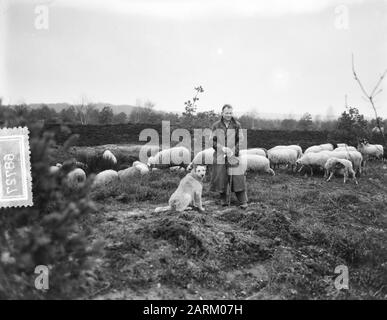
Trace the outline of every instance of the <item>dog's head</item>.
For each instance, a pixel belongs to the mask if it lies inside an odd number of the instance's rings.
[[[206,172],[206,166],[202,165],[194,165],[191,172],[197,176],[202,180],[205,176]]]

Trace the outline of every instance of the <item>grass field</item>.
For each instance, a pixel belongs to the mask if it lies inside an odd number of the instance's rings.
[[[304,299],[387,299],[387,167],[379,162],[372,162],[356,186],[351,180],[344,185],[339,176],[327,184],[322,176],[306,177],[280,169],[274,177],[249,173],[247,177],[249,204],[248,210],[239,209],[235,203],[225,208],[217,204],[217,195],[209,192],[208,178],[204,185],[204,199],[205,213],[190,211],[182,213],[152,213],[155,207],[165,204],[185,173],[158,171],[135,181],[130,185],[111,186],[108,190],[95,190],[91,196],[96,201],[97,211],[84,222],[93,227],[89,241],[99,239],[104,241],[104,253],[91,275],[93,282],[84,298],[113,299]],[[349,273],[349,290],[338,291],[334,286],[335,266],[347,265]]]

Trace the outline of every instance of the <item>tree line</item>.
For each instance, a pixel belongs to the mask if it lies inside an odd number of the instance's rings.
[[[94,104],[82,105],[73,105],[60,111],[58,111],[43,104],[39,107],[32,108],[25,104],[4,106],[0,104],[0,125],[2,120],[15,116],[22,118],[32,122],[42,122],[48,124],[64,124],[93,125],[120,124],[132,123],[139,124],[158,124],[162,121],[170,121],[172,125],[181,126],[187,128],[203,128],[210,127],[221,115],[213,110],[200,112],[196,112],[196,108],[192,104],[186,103],[185,112],[180,114],[172,112],[167,112],[154,109],[154,104],[148,101],[139,107],[134,107],[129,115],[123,112],[115,113],[112,107],[108,106],[98,109]],[[299,119],[264,119],[253,113],[247,113],[237,118],[241,123],[243,128],[264,130],[307,131],[344,131],[349,133],[345,135],[351,136],[354,131],[363,135],[369,135],[376,126],[378,122],[374,119],[368,121],[360,114],[358,109],[354,107],[346,107],[346,110],[336,119],[324,119],[318,116],[313,119],[311,113],[306,113]],[[380,118],[378,120],[387,131],[387,120]]]

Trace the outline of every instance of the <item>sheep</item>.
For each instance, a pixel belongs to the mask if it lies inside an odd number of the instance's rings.
[[[340,159],[333,157],[329,158],[324,166],[328,176],[327,182],[329,182],[335,173],[339,173],[343,174],[344,178],[344,183],[346,183],[346,181],[349,176],[353,178],[356,184],[358,184],[356,177],[355,171],[353,170],[352,163],[351,161],[344,159]]]
[[[384,149],[382,145],[376,144],[370,144],[366,141],[363,141],[358,143],[358,151],[362,154],[364,158],[364,162],[363,164],[365,167],[366,162],[370,157],[374,157],[383,161]]]
[[[333,149],[334,149],[332,144],[328,143],[329,144],[324,144],[312,146],[306,149],[304,153],[306,154],[312,152],[329,151],[333,151]]]
[[[362,167],[363,157],[361,153],[356,150],[341,151],[336,149],[335,150],[331,152],[332,156],[340,159],[344,159],[348,160],[352,162],[354,171],[357,173],[361,174],[362,172]]]
[[[239,156],[239,158],[240,164],[235,168],[233,167],[229,168],[229,174],[233,174],[239,170],[245,171],[264,172],[268,173],[274,176],[275,174],[274,170],[270,168],[270,163],[269,159],[265,157],[260,155],[250,154],[243,154]]]
[[[133,182],[133,178],[141,176],[141,168],[138,166],[134,166],[124,170],[118,171],[118,179],[123,183],[129,183],[129,184]]]
[[[310,168],[311,172],[311,176],[313,176],[313,168],[319,168],[324,170],[325,164],[328,159],[332,157],[349,160],[353,163],[353,167],[355,168],[355,172],[359,172],[360,175],[362,171],[361,169],[361,165],[363,158],[361,154],[357,151],[340,151],[333,150],[335,151],[330,151],[312,152],[304,154],[302,158],[297,161],[297,170],[301,165],[301,168],[297,171],[299,172],[305,167]]]
[[[321,144],[320,147],[321,148],[324,150],[331,151],[333,151],[334,148],[332,144],[328,143],[326,144]]]
[[[118,178],[118,174],[117,171],[113,170],[106,170],[99,172],[95,177],[93,183],[93,187],[96,187],[108,185],[108,184],[117,182]]]
[[[203,150],[197,153],[187,168],[187,170],[191,170],[194,164],[199,165],[197,164],[201,164],[210,165],[214,163],[214,155],[215,149],[211,147]]]
[[[141,175],[144,175],[149,173],[150,172],[149,167],[145,164],[139,161],[134,161],[132,166],[134,167],[138,167],[140,169]]]
[[[311,176],[313,176],[313,168],[319,168],[323,170],[326,162],[331,156],[331,152],[329,151],[323,151],[319,152],[313,152],[305,153],[301,158],[296,161],[298,172],[300,172],[304,167],[308,167],[309,168],[311,172]]]
[[[116,165],[117,164],[117,160],[113,153],[109,150],[105,150],[102,156],[103,160],[107,161],[108,162],[112,163],[112,165]]]
[[[80,189],[85,185],[86,179],[86,173],[80,168],[76,168],[68,173],[66,177],[66,184],[68,188],[75,191]]]
[[[279,145],[281,146],[276,146],[270,149],[270,150],[279,149],[292,149],[298,152],[297,153],[298,160],[303,154],[302,148],[298,145]]]
[[[252,155],[258,155],[263,156],[267,158],[268,154],[267,153],[268,151],[266,149],[262,148],[249,148],[251,149],[241,150],[239,151],[239,155],[243,155],[247,154]]]
[[[292,170],[294,170],[294,167],[298,158],[298,154],[296,150],[288,149],[272,149],[268,150],[268,157],[274,169],[276,165],[279,167],[279,165],[284,164],[291,166]]]
[[[160,151],[154,156],[149,157],[147,165],[152,168],[156,166],[166,167],[175,166],[185,166],[185,164],[188,164],[191,157],[190,151],[186,148],[181,146],[179,147],[175,147],[167,149]]]
[[[340,146],[342,147],[338,147],[332,151],[357,151],[357,149],[355,147],[351,146]]]

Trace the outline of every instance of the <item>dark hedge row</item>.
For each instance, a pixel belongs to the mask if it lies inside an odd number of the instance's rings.
[[[80,136],[77,142],[77,146],[91,146],[109,144],[131,144],[144,143],[139,141],[139,135],[142,130],[149,128],[154,129],[159,133],[161,143],[161,125],[149,124],[118,124],[116,125],[69,125],[71,132]],[[248,130],[247,137],[248,147],[261,146],[259,147],[269,148],[275,145],[288,144],[298,144],[302,147],[305,148],[311,145],[324,143],[328,142],[328,132],[324,131],[291,131],[269,130]],[[47,125],[46,129],[55,132],[57,144],[63,144],[69,134],[67,130],[62,130],[60,125]],[[176,128],[172,126],[171,132]]]
[[[139,141],[140,132],[145,129],[155,129],[159,134],[161,144],[161,124],[117,124],[115,125],[69,125],[71,132],[80,136],[76,144],[79,146],[92,146],[110,144],[138,144],[145,143]],[[277,145],[298,144],[304,149],[312,145],[327,143],[347,143],[351,145],[356,144],[356,139],[350,139],[336,131],[331,132],[325,131],[295,131],[273,130],[249,130],[247,134],[248,147],[259,147],[270,148]],[[46,129],[55,133],[57,143],[62,145],[69,135],[68,130],[63,130],[60,125],[53,124],[51,125],[46,125]],[[382,143],[381,137],[372,136],[370,140],[374,143]],[[178,127],[171,126],[171,132]]]

